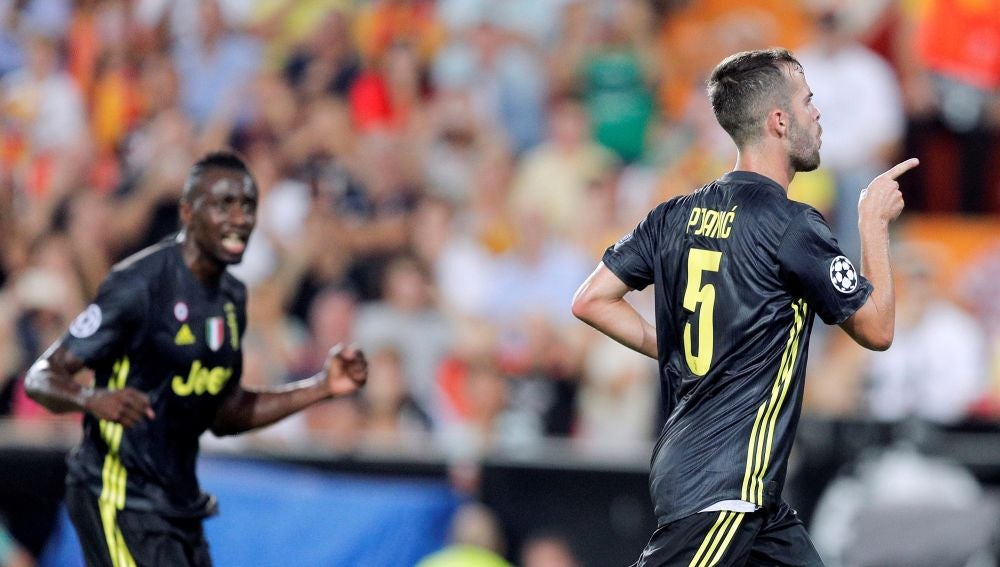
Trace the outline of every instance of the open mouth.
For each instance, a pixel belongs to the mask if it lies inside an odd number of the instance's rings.
[[[222,239],[222,246],[227,252],[233,255],[240,255],[245,251],[246,245],[246,238],[236,233],[226,233]]]

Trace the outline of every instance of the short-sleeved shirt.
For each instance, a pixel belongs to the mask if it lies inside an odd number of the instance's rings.
[[[238,386],[242,368],[241,340],[245,324],[246,288],[226,272],[217,287],[204,286],[184,263],[177,238],[171,238],[142,251],[115,266],[101,286],[96,298],[71,324],[61,343],[95,372],[95,388],[119,389],[130,386],[147,394],[156,418],[144,419],[130,429],[86,413],[82,443],[68,457],[69,481],[84,484],[97,496],[123,508],[156,512],[171,517],[200,517],[212,513],[215,500],[201,491],[195,473],[199,436],[209,428],[222,401]]]
[[[827,224],[814,208],[787,199],[785,190],[773,180],[752,172],[731,172],[695,192],[660,204],[631,232],[606,251],[602,262],[630,288],[642,289],[653,283],[663,413],[667,418],[653,453],[650,488],[660,525],[679,519],[722,501],[739,500],[767,508],[778,504],[800,411],[809,337],[815,313],[827,324],[841,324],[866,302],[872,288],[839,248]]]

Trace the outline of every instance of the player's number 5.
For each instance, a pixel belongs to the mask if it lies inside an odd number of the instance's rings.
[[[713,327],[715,296],[715,287],[710,283],[702,284],[702,276],[705,271],[718,272],[722,256],[722,252],[695,248],[689,250],[687,285],[683,300],[683,307],[688,311],[698,314],[698,332],[697,349],[692,346],[692,326],[690,322],[685,323],[683,337],[686,360],[689,368],[694,375],[703,376],[707,373],[711,364],[713,352]],[[693,354],[697,350],[697,355]]]

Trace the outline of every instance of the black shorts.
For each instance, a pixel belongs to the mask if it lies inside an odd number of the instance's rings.
[[[210,567],[212,563],[200,518],[188,519],[166,518],[155,513],[116,508],[113,502],[102,503],[87,487],[71,482],[67,484],[66,503],[69,516],[77,532],[86,562],[89,567],[141,567],[172,566]]]
[[[751,513],[723,511],[698,513],[660,527],[654,533],[634,567],[699,567],[722,566],[772,567],[776,566],[821,567],[823,563],[795,511],[782,502],[776,511],[770,512],[764,509]]]

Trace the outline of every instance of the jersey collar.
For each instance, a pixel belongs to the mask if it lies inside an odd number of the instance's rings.
[[[778,183],[770,178],[755,172],[747,171],[731,171],[721,176],[720,181],[728,183],[749,184],[759,184],[767,186],[778,191],[783,195],[787,195],[786,190]]]

